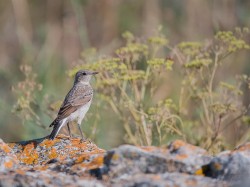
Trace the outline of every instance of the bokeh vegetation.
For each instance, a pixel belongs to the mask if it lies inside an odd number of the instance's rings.
[[[224,149],[228,146],[228,141],[224,134],[229,126],[236,125],[240,128],[244,128],[250,120],[246,113],[250,110],[250,106],[244,106],[242,99],[243,94],[242,85],[247,87],[246,91],[249,91],[250,85],[250,78],[246,75],[238,75],[232,83],[225,82],[221,80],[214,81],[219,67],[223,67],[230,55],[244,49],[249,51],[250,47],[245,41],[245,39],[249,33],[249,28],[236,28],[235,32],[229,31],[220,31],[211,39],[206,42],[182,42],[172,47],[166,38],[161,32],[161,27],[159,27],[157,34],[146,39],[142,39],[135,37],[132,33],[128,32],[123,33],[123,38],[126,40],[125,45],[115,50],[115,54],[110,56],[105,56],[101,55],[93,48],[87,50],[83,53],[78,65],[68,72],[69,76],[73,77],[79,69],[88,69],[100,72],[95,82],[96,96],[96,102],[99,113],[95,113],[92,117],[97,123],[101,123],[102,119],[101,111],[105,110],[109,110],[112,116],[113,120],[107,120],[110,124],[115,119],[125,131],[125,142],[137,145],[163,145],[173,138],[178,137],[203,147],[214,152],[220,151]],[[19,114],[24,123],[30,121],[38,125],[43,126],[40,119],[31,106],[34,101],[34,91],[41,91],[41,85],[35,82],[35,75],[31,73],[31,68],[27,66],[21,66],[21,69],[25,75],[25,80],[21,82],[13,89],[18,95],[17,103],[15,106],[15,112]],[[153,100],[158,89],[162,84],[161,77],[169,73],[169,71],[173,71],[182,78],[181,85],[177,85],[180,90],[179,94],[173,98],[169,96],[157,101]],[[239,142],[249,137],[249,132],[245,131],[239,139],[235,140]],[[58,112],[60,102],[49,106]],[[96,132],[96,125],[91,126],[92,132]],[[174,62],[180,66],[172,67]],[[92,133],[92,138],[96,138],[96,134]]]
[[[249,114],[248,110],[249,100],[248,81],[249,67],[249,38],[248,29],[241,29],[236,26],[249,27],[249,10],[250,5],[248,1],[172,1],[156,0],[142,1],[104,0],[100,2],[96,0],[70,1],[63,0],[45,1],[14,0],[0,4],[2,32],[0,47],[1,64],[0,71],[2,89],[0,91],[0,118],[0,137],[8,141],[13,141],[44,136],[50,132],[49,125],[55,116],[60,103],[71,86],[74,72],[81,68],[98,69],[101,73],[92,81],[96,92],[93,104],[83,124],[86,135],[97,142],[101,147],[108,148],[126,142],[142,145],[162,145],[172,139],[181,138],[214,151],[232,147],[249,139]]]
[[[116,55],[109,57],[101,57],[97,54],[93,53],[94,49],[91,49],[92,53],[82,55],[82,65],[78,65],[68,73],[72,76],[80,69],[91,69],[99,71],[101,73],[98,77],[96,83],[98,101],[102,105],[112,109],[113,117],[120,121],[126,133],[125,140],[126,142],[138,145],[161,145],[165,144],[174,137],[178,137],[200,145],[205,148],[217,151],[224,149],[227,145],[228,140],[224,135],[226,129],[231,125],[236,125],[240,128],[244,128],[246,124],[241,120],[249,118],[246,115],[250,106],[244,106],[242,99],[243,94],[242,85],[249,87],[249,77],[246,75],[238,75],[232,83],[225,82],[221,80],[214,81],[219,67],[222,68],[227,59],[234,53],[243,49],[249,50],[250,46],[245,41],[245,37],[250,33],[247,28],[242,29],[236,28],[235,32],[227,31],[219,31],[212,39],[207,42],[181,42],[175,46],[171,46],[165,36],[160,32],[156,35],[144,40],[137,38],[130,32],[126,32],[122,35],[126,39],[126,44],[115,51]],[[177,85],[180,89],[180,93],[174,98],[168,96],[158,101],[151,100],[154,98],[158,88],[162,85],[161,76],[169,73],[169,71],[173,71],[182,78],[181,85]],[[237,141],[241,141],[249,135],[249,131],[245,131]],[[174,62],[180,66],[173,68]],[[168,51],[167,56],[163,51]]]

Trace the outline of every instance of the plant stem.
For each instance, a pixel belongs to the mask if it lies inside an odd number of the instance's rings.
[[[145,96],[146,87],[148,83],[148,80],[150,72],[150,66],[147,66],[146,72],[145,79],[142,86],[141,93],[141,101],[143,101]]]
[[[151,141],[149,135],[150,137],[148,130],[146,121],[145,116],[141,114],[140,117],[141,115],[141,121],[143,128],[143,136],[145,137],[146,145],[151,145]]]
[[[218,55],[219,54],[215,53],[215,59],[213,68],[211,78],[209,82],[208,90],[210,98],[210,102],[212,103],[213,99],[212,94],[213,88],[213,84],[215,76],[216,71],[218,66]]]

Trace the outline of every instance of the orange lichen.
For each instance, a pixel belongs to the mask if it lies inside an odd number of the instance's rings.
[[[52,147],[55,143],[56,140],[51,140],[47,139],[43,141],[40,145],[41,146],[45,146],[47,148]]]
[[[48,159],[52,159],[57,158],[58,154],[57,156],[57,150],[54,148],[53,147],[49,153],[48,157],[50,158]]]
[[[65,149],[69,149],[73,147],[71,145],[67,145],[66,144]]]
[[[197,147],[193,145],[187,144],[188,148],[191,150],[196,150],[197,148]]]
[[[247,151],[250,151],[250,143],[247,143],[239,146],[234,150],[231,152]]]
[[[178,154],[180,155],[176,155],[176,159],[182,160],[188,158],[188,155],[186,154]]]
[[[9,168],[9,169],[13,167],[13,162],[12,161],[8,161],[4,163],[5,168]]]
[[[89,160],[91,156],[91,155],[95,155],[97,153],[83,153],[85,154],[80,154],[82,155],[78,157],[75,161],[76,164],[84,162],[85,160]]]
[[[159,153],[166,154],[170,151],[169,150],[165,148],[152,146],[141,146],[143,147],[139,147],[143,150],[149,152],[155,152]]]
[[[71,146],[76,147],[83,149],[86,149],[88,146],[88,144],[84,142],[81,142],[80,139],[72,139],[71,142]]]
[[[152,178],[153,180],[157,181],[161,179],[161,176],[159,175],[153,175]]]
[[[8,145],[10,148],[14,148],[16,144],[14,143],[8,143]]]
[[[20,169],[15,170],[16,173],[22,175],[26,174],[25,173],[25,171]]]
[[[30,165],[33,164],[42,164],[46,165],[49,160],[56,158],[59,162],[63,162],[66,159],[75,159],[75,164],[79,164],[84,163],[85,165],[91,163],[92,155],[105,152],[105,150],[99,148],[94,144],[89,141],[85,141],[81,142],[79,138],[70,138],[63,135],[59,135],[54,140],[44,139],[41,143],[34,141],[30,141],[30,143],[25,145],[17,144],[11,144],[14,148],[15,153],[19,161],[20,161],[24,164]],[[54,146],[57,141],[59,146]],[[95,161],[95,165],[97,165],[98,161]],[[41,149],[44,152],[40,152]]]
[[[104,163],[104,155],[100,155],[96,157],[91,160],[89,160],[91,161],[86,163],[82,162],[81,163],[77,163],[72,167],[75,168],[85,168],[89,170],[89,169],[93,169],[101,167]],[[89,157],[85,157],[85,160],[90,159]]]
[[[69,139],[70,137],[66,135],[62,134],[58,134],[56,138],[57,139]]]
[[[86,155],[82,156],[81,156],[77,158],[75,162],[76,164],[79,163],[80,163],[87,159],[86,156]]]
[[[23,158],[21,160],[23,163],[31,165],[31,164],[35,164],[39,161],[38,160],[39,157],[37,153],[32,154],[28,155],[27,155]]]
[[[34,150],[34,145],[35,144],[31,143],[26,145],[23,147],[23,152],[32,150],[33,148]]]
[[[61,162],[62,161],[66,159],[66,155],[58,155],[57,159],[58,158]]]
[[[11,151],[11,150],[9,146],[5,144],[0,144],[0,149],[4,151],[6,153],[12,152]]]
[[[102,154],[101,156],[99,156],[95,158],[91,161],[91,165],[93,168],[100,167],[102,164],[103,166],[104,160],[104,158]]]
[[[201,169],[199,169],[195,171],[195,175],[205,176],[204,175],[202,167]]]
[[[152,152],[156,150],[156,147],[152,146],[142,146],[144,147],[139,147],[142,149],[149,152]]]
[[[185,146],[187,149],[193,151],[197,149],[197,147],[193,145],[188,144],[185,142],[181,140],[175,140],[175,141],[171,143],[173,144],[171,144],[174,150],[180,149],[180,148]]]
[[[197,185],[197,181],[193,179],[187,179],[186,184],[188,186],[196,186]]]
[[[216,170],[221,170],[222,169],[222,165],[219,163],[214,163],[213,165]]]
[[[177,140],[173,142],[172,145],[174,148],[174,149],[178,149],[183,146],[187,144],[183,141],[181,140]]]
[[[68,156],[72,158],[72,157],[76,157],[78,152],[75,150],[68,150],[67,153]]]
[[[43,165],[41,166],[37,166],[33,168],[36,170],[44,171],[48,169],[48,166],[46,164],[45,166]]]
[[[112,161],[113,160],[115,161],[119,159],[119,155],[118,154],[114,154],[112,157]]]
[[[31,143],[25,146],[24,147],[23,151],[20,156],[21,157],[20,159],[23,163],[31,165],[29,164],[36,164],[38,161],[39,155],[35,149],[34,150],[34,145],[35,144]]]

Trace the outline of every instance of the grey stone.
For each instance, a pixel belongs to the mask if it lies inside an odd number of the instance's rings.
[[[215,178],[229,182],[230,186],[249,187],[250,185],[250,152],[249,148],[250,148],[249,144],[245,144],[247,145],[243,145],[239,148],[237,148],[233,151],[229,152],[225,152],[224,154],[220,154],[212,159],[210,163],[202,167],[204,175],[210,177]]]

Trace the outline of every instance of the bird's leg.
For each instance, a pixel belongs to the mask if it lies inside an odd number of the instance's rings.
[[[70,138],[71,136],[72,138],[70,127],[69,128],[69,123],[68,121],[67,126]]]
[[[81,140],[81,141],[85,140],[84,136],[83,135],[83,131],[82,133],[81,126],[80,125],[82,124],[78,123],[78,127],[81,134],[82,139]]]

